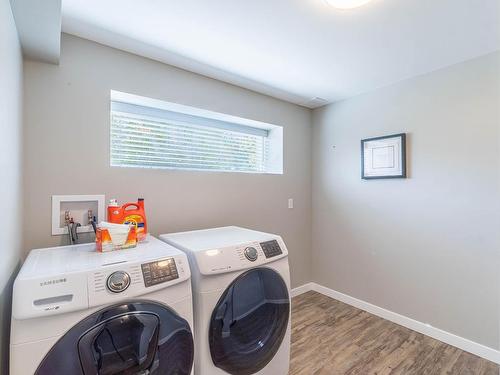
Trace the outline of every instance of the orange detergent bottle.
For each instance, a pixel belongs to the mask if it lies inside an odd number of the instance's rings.
[[[147,224],[144,206],[144,199],[139,197],[137,202],[127,203],[121,206],[119,206],[116,199],[111,199],[108,208],[108,221],[112,223],[121,224],[129,224],[134,225],[136,229],[137,239],[140,241],[145,239],[147,232]]]

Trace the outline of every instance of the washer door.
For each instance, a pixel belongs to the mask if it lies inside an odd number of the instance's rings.
[[[194,352],[192,335],[188,322],[164,305],[152,302],[131,302],[113,306],[92,314],[70,329],[53,347],[46,356],[36,371],[35,375],[51,375],[55,374],[76,375],[125,375],[140,374],[163,375],[189,375],[192,369]]]
[[[218,302],[212,314],[209,331],[209,342],[212,359],[214,364],[230,374],[239,375],[246,375],[256,373],[265,367],[272,359],[279,349],[287,330],[290,312],[290,301],[287,287],[281,276],[272,269],[264,268],[257,268],[240,275],[225,291]]]

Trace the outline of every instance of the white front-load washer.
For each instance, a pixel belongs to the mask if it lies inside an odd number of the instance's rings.
[[[268,375],[287,375],[289,367],[290,345],[290,280],[287,247],[280,236],[236,227],[219,228],[162,235],[160,239],[186,252],[191,265],[194,308],[195,344],[195,375],[247,375],[251,374]]]
[[[31,250],[14,283],[11,328],[10,375],[60,375],[117,374],[188,375],[193,373],[194,345],[192,330],[193,316],[189,263],[186,254],[149,235],[145,242],[140,243],[136,248],[104,253],[95,252],[95,244],[87,244]]]

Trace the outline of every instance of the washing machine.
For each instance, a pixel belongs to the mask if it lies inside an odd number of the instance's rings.
[[[161,235],[160,239],[186,252],[191,266],[194,308],[195,346],[195,375],[248,375],[252,374],[267,375],[287,375],[289,367],[290,345],[290,280],[287,247],[280,236],[237,227],[225,227],[211,229]]]
[[[192,374],[194,354],[194,346],[192,326],[193,314],[189,264],[186,254],[149,235],[146,240],[135,248],[105,253],[95,252],[95,244],[87,244],[32,250],[23,265],[14,283],[11,328],[10,375],[52,375],[56,374],[75,375],[99,374],[104,375],[120,374],[187,375]]]

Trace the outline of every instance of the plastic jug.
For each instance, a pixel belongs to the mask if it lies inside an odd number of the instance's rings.
[[[121,224],[129,224],[134,225],[136,229],[137,239],[140,241],[146,238],[147,230],[147,223],[144,206],[144,199],[139,197],[137,202],[127,203],[121,206],[119,206],[116,200],[110,200],[110,204],[108,206],[108,221],[112,223]]]

